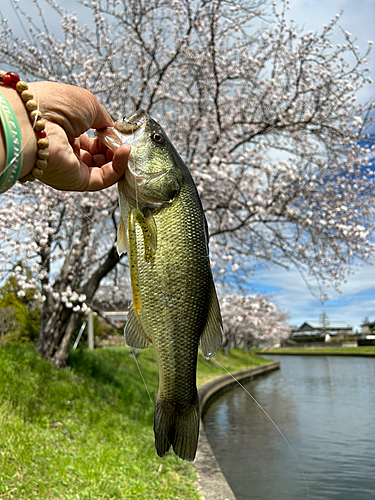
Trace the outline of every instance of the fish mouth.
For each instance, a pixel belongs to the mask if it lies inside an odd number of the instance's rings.
[[[129,118],[124,117],[123,119],[116,122],[114,128],[123,134],[127,135],[132,134],[138,130],[144,125],[146,125],[148,121],[151,117],[143,109],[139,109]]]
[[[126,144],[130,146],[135,146],[140,145],[147,140],[147,132],[145,129],[150,122],[151,118],[145,111],[140,109],[129,118],[125,117],[121,120],[116,121],[114,126],[96,130],[95,135],[101,142],[114,152],[123,144]]]
[[[114,130],[121,138],[122,144],[126,144],[134,148],[140,148],[149,139],[150,131],[150,122],[152,119],[150,115],[144,110],[140,109],[129,118],[125,117],[115,123]],[[167,172],[164,169],[157,172],[145,174],[141,169],[137,169],[132,159],[132,152],[130,152],[128,166],[128,170],[132,176],[134,181],[138,187],[142,187],[150,181],[162,176]]]
[[[148,138],[147,129],[149,125],[151,118],[144,110],[140,109],[129,118],[125,117],[121,120],[116,121],[114,127],[114,132],[118,134],[121,138],[121,142],[130,146],[141,146]]]
[[[113,151],[116,151],[122,144],[126,144],[133,148],[137,149],[148,141],[151,130],[151,125],[152,117],[145,111],[141,109],[134,113],[131,117],[116,121],[113,128],[97,130],[95,134],[97,138]],[[150,191],[147,196],[142,192],[142,188],[146,186],[151,181],[161,177],[167,173],[165,169],[151,173],[146,173],[137,167],[132,157],[132,151],[130,151],[127,167],[122,184],[122,188],[127,197],[133,201],[139,202],[145,206],[157,208],[163,205],[170,200],[165,200],[152,196]]]

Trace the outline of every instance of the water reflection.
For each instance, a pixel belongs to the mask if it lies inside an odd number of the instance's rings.
[[[375,498],[375,386],[373,382],[375,371],[375,358],[359,358],[284,356],[275,359],[281,362],[281,370],[249,383],[246,387],[279,426],[298,457],[298,461],[271,422],[244,391],[238,389],[223,395],[209,408],[205,417],[205,427],[208,438],[226,477],[239,500],[290,500],[307,498],[306,487],[301,469],[303,467],[310,494],[310,500],[338,499],[343,500],[369,500]]]

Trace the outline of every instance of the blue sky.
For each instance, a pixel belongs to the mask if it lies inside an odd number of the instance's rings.
[[[355,275],[349,277],[347,283],[343,284],[341,294],[331,291],[331,299],[323,305],[311,295],[297,270],[286,271],[279,268],[262,269],[258,271],[252,279],[250,285],[256,291],[272,294],[272,300],[282,309],[290,314],[290,323],[300,325],[305,319],[318,320],[320,314],[324,309],[330,320],[345,321],[357,328],[366,315],[375,321],[375,267],[365,265],[359,269]],[[306,30],[320,30],[323,24],[327,24],[334,15],[343,11],[340,24],[343,28],[357,38],[357,44],[364,52],[367,48],[367,40],[375,40],[375,7],[374,0],[290,0],[290,9],[286,17],[295,21]],[[15,28],[20,35],[24,35],[11,5],[11,0],[3,0],[0,11],[9,21],[10,25]],[[375,84],[367,87],[359,96],[361,102],[375,100]],[[61,2],[67,9],[78,13],[87,11],[74,0],[65,0]],[[375,49],[370,61],[372,77],[375,81]],[[56,16],[52,16],[50,27],[51,32],[55,31],[53,25],[57,20]],[[30,6],[31,0],[21,0],[20,5],[26,5]]]

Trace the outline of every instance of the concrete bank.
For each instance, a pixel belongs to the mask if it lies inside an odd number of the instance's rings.
[[[278,355],[282,356],[283,355],[288,356],[286,355],[309,356],[343,356],[366,357],[375,357],[375,352],[343,352],[315,351],[304,350],[302,347],[300,351],[296,350],[292,351],[270,350],[264,352],[260,352],[259,354],[270,355]]]
[[[205,500],[236,500],[235,496],[219,466],[204,431],[202,418],[208,405],[219,395],[235,387],[237,384],[233,377],[242,384],[280,368],[279,362],[273,362],[268,364],[242,371],[235,372],[230,375],[224,375],[208,382],[198,388],[201,418],[199,440],[197,454],[194,464],[196,467],[199,475],[198,484],[200,490]]]

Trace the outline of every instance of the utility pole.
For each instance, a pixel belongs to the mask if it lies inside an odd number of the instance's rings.
[[[88,349],[94,350],[94,313],[91,309],[90,312],[88,314]]]

